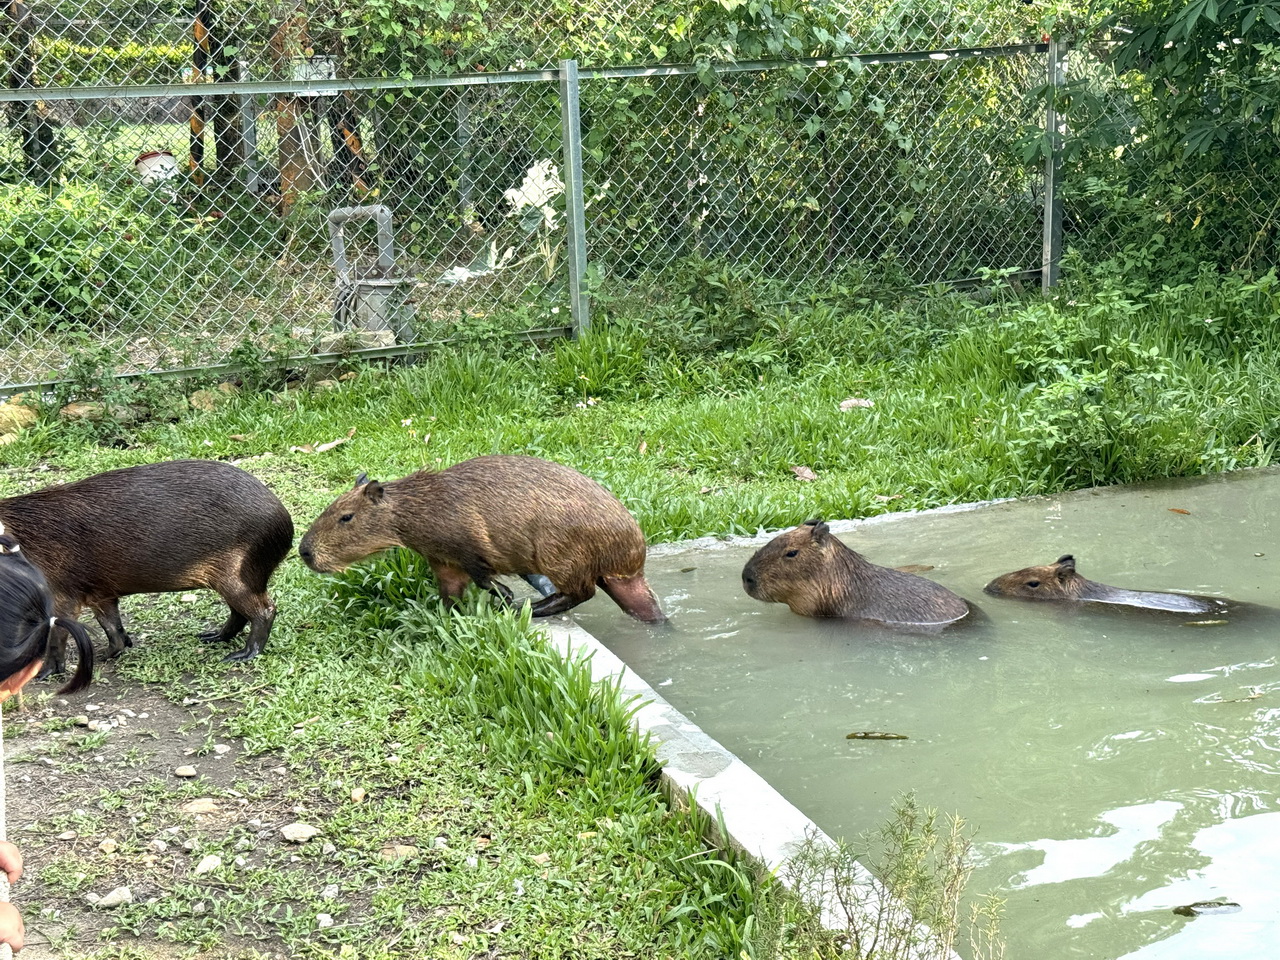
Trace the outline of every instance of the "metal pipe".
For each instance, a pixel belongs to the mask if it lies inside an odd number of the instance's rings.
[[[374,218],[377,223],[378,250],[377,265],[380,277],[388,277],[395,268],[394,241],[391,210],[385,205],[340,207],[327,214],[339,290],[350,284],[351,270],[346,257],[344,231],[344,224],[354,221]]]

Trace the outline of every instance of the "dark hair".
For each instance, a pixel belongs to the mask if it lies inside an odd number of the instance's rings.
[[[27,560],[15,538],[0,531],[0,683],[34,662],[45,658],[51,633],[57,627],[65,629],[75,641],[78,652],[76,672],[59,692],[70,693],[86,688],[91,680],[94,655],[91,641],[84,627],[76,621],[54,615],[52,592],[40,571]]]

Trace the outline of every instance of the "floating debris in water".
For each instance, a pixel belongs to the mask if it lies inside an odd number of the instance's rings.
[[[906,564],[893,568],[898,571],[913,574],[926,572],[935,569],[934,565],[928,564]]]
[[[1231,621],[1224,619],[1209,619],[1211,620],[1188,621],[1183,623],[1182,626],[1195,627],[1207,627],[1227,624]]]
[[[1250,686],[1248,695],[1244,697],[1229,699],[1224,699],[1220,698],[1214,699],[1205,699],[1197,702],[1212,704],[1223,703],[1233,703],[1246,702],[1260,698],[1263,694],[1261,687]]]
[[[1227,901],[1203,901],[1173,908],[1173,913],[1183,916],[1193,916],[1226,914],[1239,913],[1242,909],[1240,904]]]
[[[681,568],[680,573],[687,573],[695,571],[698,568],[695,566],[691,566],[687,567]]]
[[[888,732],[868,731],[856,731],[846,735],[846,739],[879,740],[904,740],[910,738],[906,735]]]

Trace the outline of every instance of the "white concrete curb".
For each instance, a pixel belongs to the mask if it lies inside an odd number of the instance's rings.
[[[657,757],[663,765],[661,785],[673,803],[686,805],[692,800],[709,819],[716,834],[710,841],[750,855],[790,887],[788,863],[806,842],[835,850],[835,842],[756,772],[669,703],[594,636],[569,619],[535,622],[535,627],[544,630],[551,644],[565,657],[588,656],[593,680],[617,682],[621,699],[639,697],[642,705],[633,718],[638,732],[649,735],[657,747]],[[832,877],[824,877],[805,890],[795,891],[820,910],[825,926],[835,931],[847,930],[855,923],[869,931],[890,915],[905,916],[905,907],[884,903],[884,887],[867,871],[858,865],[856,884],[861,888],[851,903],[839,903]],[[956,953],[918,949],[918,956],[952,960],[960,960]],[[866,919],[860,923],[848,913],[859,913]]]

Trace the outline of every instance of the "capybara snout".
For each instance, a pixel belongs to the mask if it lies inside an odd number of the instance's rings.
[[[555,590],[532,604],[533,616],[545,616],[570,610],[602,589],[628,614],[647,623],[666,619],[644,576],[645,540],[639,526],[619,500],[592,479],[562,464],[527,456],[492,455],[475,458],[440,471],[423,471],[385,484],[360,475],[354,488],[341,494],[313,523],[298,546],[301,559],[317,572],[336,572],[363,558],[396,546],[411,548],[428,559],[446,603],[454,602],[471,582],[507,600],[511,592],[493,577],[501,575],[546,576]]]
[[[235,466],[217,461],[181,460],[127,467],[0,501],[0,521],[9,526],[49,583],[57,613],[71,620],[88,605],[108,637],[108,656],[116,656],[133,643],[123,627],[118,602],[123,596],[205,588],[217,591],[228,605],[228,617],[221,627],[202,634],[204,640],[229,642],[250,625],[246,647],[226,657],[230,660],[250,659],[264,649],[276,612],[267,590],[268,579],[292,546],[293,524],[287,509],[261,481]],[[60,672],[65,668],[61,633],[51,643],[45,672]]]
[[[813,520],[777,536],[751,556],[742,573],[743,589],[756,600],[786,603],[793,612],[806,616],[872,620],[893,624],[935,626],[961,619],[969,613],[968,603],[944,587],[919,576],[875,565],[833,536],[825,522]]]

